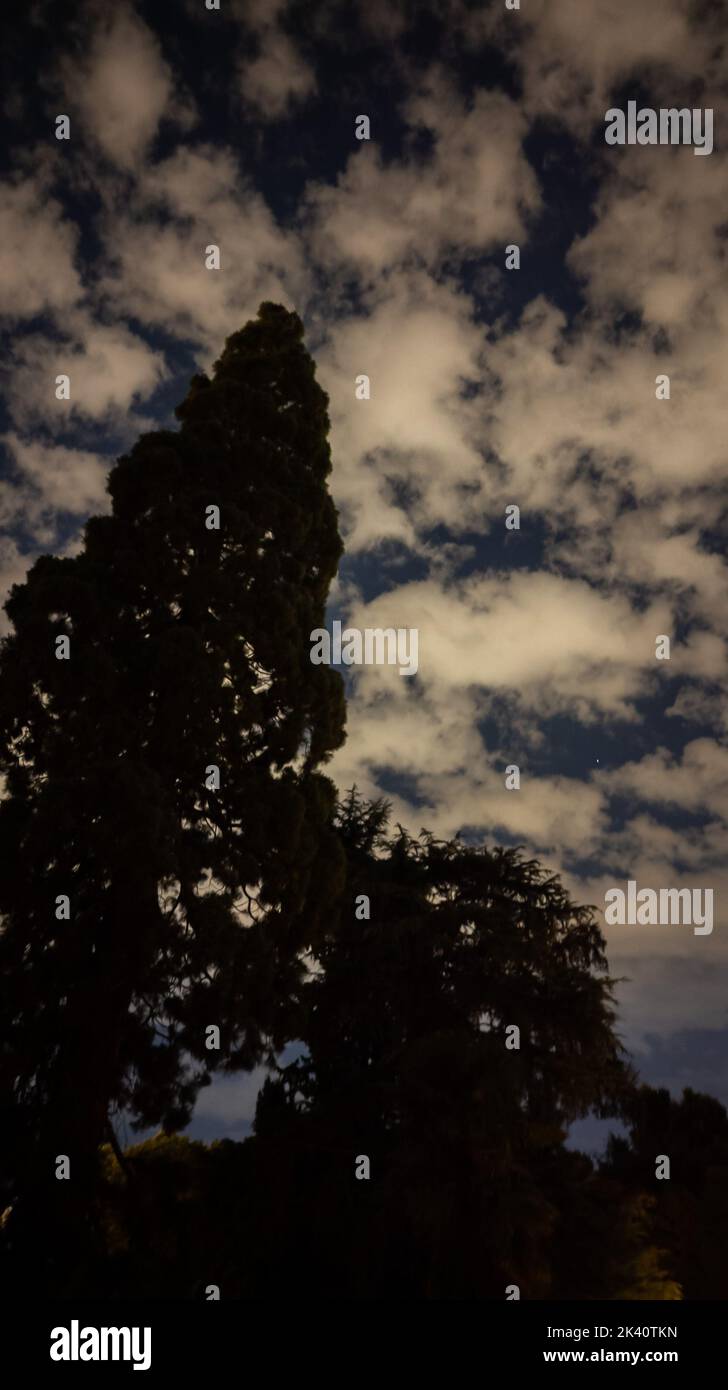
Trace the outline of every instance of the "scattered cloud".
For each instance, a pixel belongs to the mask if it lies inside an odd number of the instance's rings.
[[[59,430],[78,417],[99,420],[124,414],[135,400],[149,395],[164,378],[166,370],[163,355],[150,347],[143,339],[121,324],[103,325],[82,312],[66,319],[66,338],[59,340],[40,333],[25,335],[14,350],[8,399],[14,421],[26,430],[40,423]],[[56,377],[65,374],[70,378],[70,400],[56,399]]]
[[[325,267],[354,269],[366,284],[398,267],[424,264],[433,269],[447,254],[491,250],[494,245],[524,239],[528,221],[540,207],[539,185],[521,147],[528,126],[517,104],[501,93],[480,91],[468,105],[439,71],[435,69],[402,107],[411,136],[427,134],[433,147],[425,157],[410,150],[403,159],[384,162],[378,146],[375,115],[371,142],[361,141],[336,184],[309,184],[307,202],[313,252]]]
[[[101,282],[102,291],[118,315],[132,315],[146,326],[161,325],[166,332],[191,340],[209,360],[218,353],[222,340],[256,313],[262,299],[273,299],[293,308],[307,288],[302,249],[293,235],[279,228],[263,197],[249,184],[230,149],[197,144],[194,148],[181,147],[167,159],[146,167],[131,198],[109,204],[104,219],[104,239],[107,268]],[[206,246],[220,247],[220,270],[206,269]]]
[[[13,466],[13,483],[5,485],[0,495],[0,523],[5,528],[21,525],[32,530],[37,541],[53,545],[57,538],[58,515],[70,515],[84,518],[106,510],[108,499],[105,489],[109,460],[101,456],[80,450],[44,444],[33,438],[24,439],[10,432],[2,441],[9,453]]]
[[[174,119],[186,129],[193,122],[193,111],[189,101],[178,94],[170,67],[164,59],[158,39],[128,4],[120,3],[111,10],[99,5],[92,7],[84,28],[89,40],[80,56],[68,52],[61,61],[59,79],[69,114],[76,115],[84,143],[95,145],[106,159],[123,171],[130,172],[138,168],[154,139],[164,117]]]
[[[255,56],[241,59],[238,70],[241,96],[245,104],[264,120],[279,120],[317,90],[316,76],[282,26],[288,0],[246,0],[241,9],[244,20],[255,35],[257,51]]]
[[[4,182],[0,188],[0,313],[10,320],[28,319],[41,314],[62,314],[78,302],[82,292],[81,281],[75,265],[78,237],[77,229],[65,215],[61,201],[51,196],[41,177],[16,176]]]

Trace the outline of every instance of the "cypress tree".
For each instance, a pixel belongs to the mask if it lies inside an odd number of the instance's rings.
[[[51,1246],[53,1232],[87,1224],[111,1106],[124,1107],[141,1124],[180,1128],[213,1066],[249,1068],[289,1036],[305,951],[316,939],[337,886],[341,857],[331,826],[335,790],[319,767],[344,738],[343,686],[337,672],[310,663],[310,631],[323,623],[326,596],[341,553],[336,513],[326,482],[330,467],[327,405],[296,314],[266,302],[255,319],[229,338],[211,376],[197,374],[176,413],[182,427],[146,433],[110,472],[111,514],[88,521],[82,550],[73,558],[41,557],[5,604],[13,629],[0,650],[0,769],[6,778],[0,832],[7,868],[0,881],[0,1073],[5,1201],[13,1206],[6,1233],[13,1249]],[[57,1154],[70,1157],[71,1182],[56,1181]],[[219,1050],[208,1050],[210,1024],[219,1027]]]

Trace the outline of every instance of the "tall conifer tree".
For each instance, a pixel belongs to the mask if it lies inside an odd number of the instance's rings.
[[[229,339],[211,377],[196,375],[177,414],[182,428],[146,433],[110,473],[111,514],[88,521],[83,550],[74,558],[41,557],[5,605],[14,629],[0,652],[0,767],[6,778],[0,832],[6,868],[0,880],[0,1077],[6,1198],[15,1204],[9,1230],[21,1244],[22,1217],[40,1224],[86,1219],[110,1106],[124,1106],[142,1122],[180,1126],[212,1065],[249,1067],[286,1037],[288,1010],[295,1001],[302,951],[314,940],[336,886],[340,853],[330,828],[334,791],[318,767],[343,740],[344,700],[339,674],[310,662],[309,632],[322,624],[327,593],[341,553],[336,514],[326,483],[330,467],[327,406],[296,314],[266,302],[255,319]],[[70,1157],[71,1182],[55,1180],[57,1154]],[[208,1050],[211,1024],[220,1028],[220,1050]]]

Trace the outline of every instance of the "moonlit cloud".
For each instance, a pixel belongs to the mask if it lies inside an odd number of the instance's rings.
[[[241,7],[245,21],[251,26],[256,37],[257,51],[255,56],[241,61],[239,67],[240,94],[244,103],[252,107],[262,119],[279,119],[316,91],[317,86],[315,73],[302,56],[281,25],[286,6],[285,0],[249,0]]]
[[[77,302],[81,293],[81,282],[74,263],[78,239],[76,227],[64,214],[61,203],[50,195],[40,178],[18,176],[0,186],[0,313],[10,320],[29,318],[42,313],[62,313]]]
[[[116,166],[130,173],[139,164],[157,133],[161,121],[165,116],[177,119],[186,127],[192,120],[192,109],[176,95],[171,69],[163,58],[159,42],[130,6],[123,1],[109,9],[104,6],[92,7],[90,26],[83,26],[89,40],[80,59],[65,54],[60,67],[60,78],[65,100],[70,113],[76,114],[84,142],[95,144],[101,153]]]
[[[148,326],[158,325],[203,347],[209,364],[226,336],[255,314],[262,299],[271,298],[293,307],[306,286],[301,246],[277,226],[264,200],[243,177],[232,151],[199,145],[179,149],[168,159],[149,166],[137,183],[135,194],[123,207],[113,201],[104,220],[107,267],[103,288],[119,314],[130,314]],[[217,272],[206,268],[205,249],[211,244],[220,247],[221,267]]]
[[[68,419],[83,418],[99,419],[125,411],[136,400],[151,393],[166,374],[163,357],[124,325],[107,326],[81,315],[68,321],[69,337],[61,342],[39,334],[31,334],[21,340],[16,350],[9,394],[9,401],[14,420],[27,429],[40,422],[57,427],[63,419],[62,409]],[[56,400],[56,377],[65,374],[70,378],[70,398],[67,402]]]
[[[350,158],[344,173],[335,186],[310,185],[308,198],[313,248],[321,263],[355,269],[366,282],[394,267],[421,264],[435,266],[447,253],[483,250],[525,238],[528,220],[540,207],[538,183],[521,147],[528,127],[518,106],[500,93],[479,92],[469,109],[438,70],[433,70],[405,105],[404,113],[412,134],[426,132],[432,140],[432,151],[426,159],[413,154],[384,165],[376,143],[376,117],[372,143],[363,142]]]
[[[16,479],[15,488],[6,487],[0,495],[3,525],[20,523],[35,527],[50,524],[57,514],[70,513],[80,517],[106,510],[108,499],[105,491],[108,462],[97,455],[79,450],[47,445],[31,439],[24,440],[15,434],[8,434],[3,441],[13,461]]]
[[[649,74],[650,81],[673,92],[677,76],[685,83],[697,77],[713,78],[720,69],[720,11],[706,11],[699,23],[691,0],[672,0],[667,7],[662,0],[641,0],[640,5],[625,5],[622,0],[543,0],[528,0],[527,13],[522,13],[523,24],[516,24],[496,6],[484,13],[480,30],[499,38],[521,68],[524,90],[524,104],[531,115],[547,115],[588,134],[590,120],[601,123],[614,85],[632,76]],[[465,34],[470,27],[463,17]],[[458,4],[454,10],[464,16]]]

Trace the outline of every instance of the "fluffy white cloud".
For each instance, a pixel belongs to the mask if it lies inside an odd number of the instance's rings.
[[[484,476],[482,455],[478,447],[481,406],[461,398],[464,383],[481,375],[482,333],[470,319],[471,304],[468,298],[420,273],[402,277],[369,313],[348,317],[337,322],[319,353],[321,382],[330,394],[332,448],[336,464],[333,484],[338,504],[344,509],[349,551],[368,547],[386,538],[411,543],[419,530],[442,522],[457,528],[477,511],[482,522],[485,509],[480,493]],[[371,400],[355,399],[355,380],[361,373],[370,376]],[[407,509],[398,503],[397,489],[406,489]],[[471,489],[467,497],[458,489]]]
[[[677,100],[675,89],[676,72],[685,85],[693,78],[709,77],[720,70],[720,14],[704,11],[699,24],[692,0],[672,0],[667,7],[662,0],[641,0],[637,6],[618,0],[530,0],[518,16],[495,6],[472,18],[463,4],[453,6],[466,37],[475,44],[486,35],[499,39],[522,68],[525,108],[531,115],[544,114],[563,121],[587,136],[592,122],[602,122],[612,86],[632,75],[649,73],[658,91],[664,82]]]
[[[8,537],[0,537],[0,600],[3,605],[13,585],[22,582],[28,567],[28,557],[22,553],[16,542]],[[2,607],[0,607],[0,637],[11,628]]]
[[[610,790],[637,796],[641,801],[660,804],[669,807],[682,807],[690,811],[705,810],[728,819],[728,748],[712,739],[700,738],[687,743],[680,758],[673,755],[666,748],[659,748],[635,763],[627,763],[613,772],[601,774],[600,783]]]
[[[724,331],[728,317],[728,292],[725,281],[725,206],[728,193],[728,158],[717,149],[708,159],[695,159],[691,148],[671,147],[657,151],[637,147],[621,150],[610,159],[609,172],[601,186],[596,206],[597,220],[587,235],[575,241],[568,256],[568,263],[583,280],[591,306],[601,310],[637,309],[651,325],[665,327],[673,341],[696,334],[703,338],[712,331]]]
[[[591,321],[569,333],[564,315],[542,299],[530,302],[516,331],[503,333],[488,353],[487,363],[498,379],[490,440],[509,469],[510,479],[535,507],[547,507],[562,500],[567,510],[570,502],[565,486],[588,453],[600,465],[613,465],[614,492],[629,483],[639,500],[651,497],[662,488],[679,489],[689,480],[691,488],[720,478],[725,466],[725,435],[728,413],[724,395],[718,390],[717,360],[711,351],[690,357],[656,349],[644,332],[619,343],[605,334],[606,325]],[[656,400],[656,378],[664,373],[671,377],[671,400]]]
[[[264,28],[261,38],[262,48],[257,57],[241,62],[239,72],[241,94],[245,103],[251,105],[261,115],[269,119],[278,119],[287,114],[291,106],[312,94],[316,89],[315,74],[298,53],[287,35],[273,26]]]
[[[32,528],[36,539],[42,543],[53,543],[56,538],[56,520],[59,513],[81,516],[107,509],[108,499],[105,489],[109,460],[98,455],[76,449],[48,445],[31,438],[25,440],[11,432],[2,439],[13,463],[13,480],[0,485],[0,522],[6,527],[22,524],[24,528]]]
[[[425,263],[434,267],[447,253],[481,251],[525,239],[528,219],[541,207],[538,183],[521,147],[528,127],[518,105],[499,92],[478,91],[469,107],[462,98],[436,70],[402,108],[411,133],[429,133],[433,152],[425,157],[412,153],[384,165],[377,146],[376,113],[372,112],[372,141],[359,144],[334,188],[324,183],[308,186],[308,220],[314,253],[324,266],[354,268],[365,281],[401,265]]]
[[[53,340],[40,333],[26,336],[16,346],[9,393],[9,403],[13,420],[24,430],[41,423],[60,429],[66,429],[70,420],[79,417],[95,419],[121,415],[137,398],[147,396],[166,376],[165,358],[123,325],[107,326],[90,319],[86,313],[72,316],[67,325],[68,337],[64,343]],[[70,397],[68,401],[56,399],[56,378],[59,374],[70,377]]]
[[[279,119],[289,113],[291,108],[317,91],[316,73],[303,57],[283,27],[288,0],[243,0],[235,8],[235,12],[255,35],[257,50],[254,56],[241,59],[238,70],[241,98],[262,119]]]
[[[347,611],[347,622],[356,627],[417,627],[419,636],[419,667],[416,684],[387,665],[357,668],[349,708],[349,740],[332,761],[332,771],[343,788],[356,783],[368,794],[375,794],[382,770],[404,778],[413,795],[395,798],[395,812],[408,824],[424,822],[444,835],[469,825],[492,833],[497,826],[561,862],[570,856],[589,856],[606,833],[608,785],[564,776],[531,776],[530,755],[542,740],[537,728],[543,719],[559,713],[587,722],[620,719],[638,722],[634,700],[654,687],[659,679],[653,641],[669,614],[662,605],[637,612],[623,596],[604,594],[581,581],[544,573],[519,573],[475,577],[462,583],[445,585],[431,580],[399,586],[369,604],[354,603]],[[507,702],[508,730],[497,746],[488,746],[478,727],[497,699]],[[504,768],[514,762],[522,771],[522,786],[517,793],[505,789]]]
[[[567,711],[588,719],[597,713],[630,719],[630,701],[655,684],[660,663],[655,661],[655,636],[669,626],[670,614],[664,600],[638,612],[622,595],[607,595],[584,582],[544,572],[520,572],[480,576],[447,587],[427,581],[406,584],[351,613],[350,620],[354,626],[418,627],[419,631],[419,680],[441,688],[478,686],[515,693],[524,704],[537,706],[542,717]],[[363,667],[362,683],[377,688],[400,681],[394,666]]]
[[[144,324],[157,324],[202,346],[207,359],[218,353],[225,337],[255,315],[262,299],[272,299],[293,307],[305,292],[307,280],[301,248],[293,234],[281,232],[263,198],[245,180],[231,151],[205,145],[179,149],[169,159],[146,167],[130,200],[111,202],[104,221],[105,249],[110,267],[102,282],[103,291],[119,314],[132,314]],[[221,270],[206,269],[205,247],[219,246]]]
[[[76,229],[65,216],[58,200],[50,196],[41,177],[17,177],[0,185],[0,313],[11,318],[29,318],[42,313],[62,313],[77,302],[81,294],[81,283],[74,263],[78,238]]]
[[[99,147],[104,156],[121,169],[129,171],[139,164],[156,134],[163,116],[172,117],[187,127],[192,119],[191,107],[176,94],[171,71],[162,54],[158,40],[129,5],[122,3],[108,9],[96,6],[87,45],[81,57],[66,56],[61,65],[60,76],[69,113],[78,117],[84,140]]]

